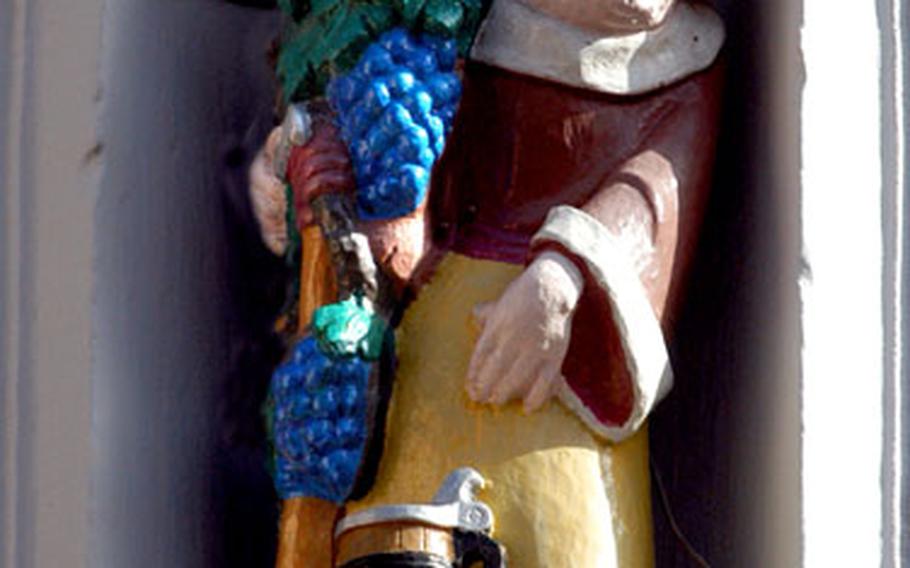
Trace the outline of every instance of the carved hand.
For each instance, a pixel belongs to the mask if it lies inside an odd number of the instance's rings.
[[[249,184],[250,198],[254,214],[259,225],[261,238],[271,252],[279,256],[284,254],[287,248],[286,205],[284,185],[280,179],[275,175],[274,166],[274,155],[281,135],[280,129],[276,128],[272,131],[263,147],[257,155],[250,167],[249,176]]]
[[[475,402],[501,405],[516,399],[523,400],[525,412],[531,412],[539,408],[555,394],[563,382],[561,366],[569,345],[572,319],[583,285],[582,275],[569,260],[555,252],[544,252],[516,280],[509,285],[498,301],[476,306],[475,316],[482,330],[469,365],[466,386],[469,395]]]
[[[333,124],[317,123],[313,136],[305,145],[295,148],[290,157],[288,167],[288,178],[294,190],[294,204],[298,229],[310,224],[314,221],[309,203],[319,195],[331,192],[353,192],[355,184],[350,157],[338,130]],[[362,223],[359,229],[368,236],[374,257],[381,268],[391,277],[394,284],[399,288],[406,283],[428,247],[424,210],[423,206],[408,216],[387,220]]]
[[[320,122],[315,125],[313,136],[305,145],[295,148],[291,153],[288,163],[287,177],[293,189],[296,218],[298,230],[314,222],[310,202],[321,194],[336,192],[341,193],[353,191],[355,183],[348,152],[335,126],[325,122]]]

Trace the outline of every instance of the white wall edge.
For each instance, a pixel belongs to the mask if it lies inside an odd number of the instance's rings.
[[[906,216],[906,128],[905,95],[906,77],[904,51],[907,47],[904,31],[905,8],[903,0],[879,0],[881,17],[883,93],[882,139],[883,143],[883,223],[882,232],[885,248],[883,321],[885,330],[885,380],[883,396],[884,412],[882,485],[883,491],[883,566],[888,568],[901,566],[904,543],[903,494],[905,426],[904,411],[905,398],[903,380],[905,373],[905,291],[906,287],[904,271],[906,260],[905,241],[907,237]]]
[[[883,365],[884,355],[882,278],[883,270],[882,205],[880,36],[875,3],[834,3],[824,0],[805,0],[805,20],[801,41],[806,70],[806,81],[802,104],[802,202],[803,248],[807,269],[800,279],[804,341],[802,357],[804,546],[804,566],[874,566],[882,562],[882,546]]]
[[[93,219],[101,172],[96,131],[102,0],[62,3],[49,0],[15,0],[2,5],[3,16],[10,14],[11,37],[0,38],[0,48],[12,73],[0,78],[0,89],[4,90],[3,176],[0,182],[0,247],[0,299],[2,303],[0,347],[0,430],[2,445],[0,496],[2,523],[0,565],[21,568],[52,566],[84,566],[88,563],[90,446],[92,357]]]

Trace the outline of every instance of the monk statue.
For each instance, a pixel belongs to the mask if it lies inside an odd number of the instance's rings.
[[[369,548],[365,543],[343,543],[345,520],[379,511],[409,504],[431,504],[452,471],[480,475],[475,497],[493,517],[488,535],[504,551],[503,562],[519,568],[588,567],[645,567],[654,565],[647,427],[649,413],[671,389],[673,376],[666,345],[674,315],[684,300],[686,278],[708,198],[717,134],[721,73],[718,57],[724,40],[723,22],[708,5],[689,0],[491,0],[467,52],[456,62],[462,93],[440,156],[432,166],[425,198],[401,215],[377,216],[358,204],[358,230],[367,237],[372,254],[395,299],[396,366],[378,465],[370,489],[323,518],[331,526],[326,565],[381,565],[353,562],[343,546]],[[309,240],[320,240],[311,203],[327,194],[354,194],[360,177],[343,126],[323,121],[276,172],[280,132],[274,132],[251,170],[251,191],[264,241],[278,254],[287,250],[287,218],[300,227],[305,258]],[[430,552],[432,538],[415,539],[415,553]],[[317,530],[318,518],[299,522],[295,530]],[[313,556],[297,554],[297,565],[318,566]]]

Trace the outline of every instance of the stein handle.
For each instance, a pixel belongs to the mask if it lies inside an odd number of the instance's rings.
[[[479,562],[483,568],[507,568],[504,548],[489,536],[481,532],[455,530],[456,561],[454,565],[460,568],[470,568]]]

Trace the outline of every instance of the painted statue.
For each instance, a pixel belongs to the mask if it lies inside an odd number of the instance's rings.
[[[251,194],[264,241],[275,254],[290,254],[300,263],[299,304],[280,323],[296,340],[273,380],[270,414],[276,450],[276,483],[285,499],[278,563],[282,566],[433,566],[470,565],[625,567],[653,565],[647,431],[648,414],[673,385],[665,338],[682,293],[709,190],[719,107],[722,22],[708,5],[680,0],[467,0],[309,2],[283,1],[291,23],[277,67],[290,108],[286,122],[274,131],[251,169]],[[311,382],[283,402],[285,389]]]

